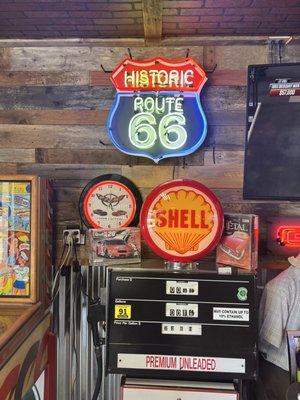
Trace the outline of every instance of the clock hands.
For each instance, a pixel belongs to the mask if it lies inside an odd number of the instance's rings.
[[[122,195],[118,196],[112,193],[110,193],[105,195],[97,194],[96,194],[98,199],[102,202],[103,205],[113,210],[113,208],[119,204],[125,197],[125,195]]]
[[[106,174],[97,177],[90,181],[83,189],[79,200],[79,209],[81,218],[87,227],[94,228],[115,228],[124,227],[137,224],[142,201],[141,195],[135,185],[125,177],[117,174]]]

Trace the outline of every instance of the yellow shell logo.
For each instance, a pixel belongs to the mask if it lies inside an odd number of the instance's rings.
[[[173,250],[183,255],[189,251],[197,251],[199,247],[200,242],[212,231],[214,224],[213,218],[214,214],[210,205],[201,194],[198,194],[192,190],[187,190],[181,189],[177,191],[171,191],[154,204],[153,211],[153,230],[163,241],[167,250]]]

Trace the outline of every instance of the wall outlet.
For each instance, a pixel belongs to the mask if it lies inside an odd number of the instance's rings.
[[[85,243],[85,234],[83,233],[81,233],[80,229],[66,229],[64,230],[63,231],[63,240],[64,244],[69,244],[73,237],[73,239],[75,244],[78,245],[84,245]]]

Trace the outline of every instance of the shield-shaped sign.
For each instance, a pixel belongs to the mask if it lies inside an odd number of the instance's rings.
[[[206,119],[200,101],[199,93],[206,80],[205,72],[191,59],[186,59],[180,62],[166,61],[159,59],[155,59],[142,62],[127,60],[114,71],[111,78],[118,91],[108,119],[108,131],[114,145],[123,152],[131,155],[148,157],[156,162],[167,157],[184,156],[193,152],[202,144],[206,136],[207,126]]]

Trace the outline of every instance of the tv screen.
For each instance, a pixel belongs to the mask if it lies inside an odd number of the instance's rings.
[[[243,195],[245,199],[300,200],[300,63],[292,64],[252,65],[248,67],[247,110],[245,156],[244,181]]]

